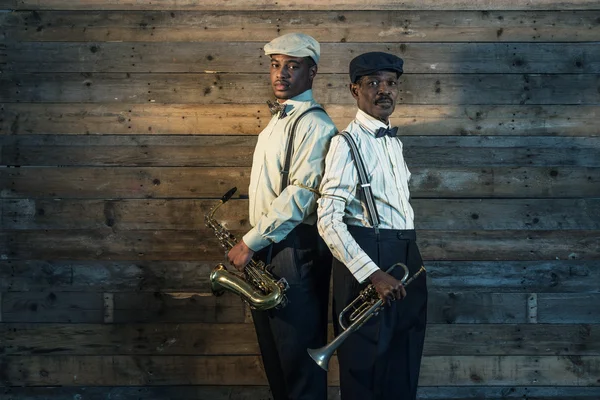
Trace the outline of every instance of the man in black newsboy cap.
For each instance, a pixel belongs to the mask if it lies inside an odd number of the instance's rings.
[[[378,71],[387,70],[396,72],[399,77],[403,72],[403,60],[400,58],[392,54],[381,52],[371,52],[362,54],[356,57],[351,61],[349,69],[351,82],[355,84],[360,77],[374,73]]]
[[[389,118],[394,111],[399,92],[399,78],[403,72],[403,60],[392,54],[380,52],[369,52],[358,56],[350,62],[350,92],[357,102],[358,110],[355,118],[342,133],[333,137],[325,162],[326,166],[320,189],[321,197],[318,201],[318,230],[335,257],[333,264],[333,310],[336,323],[341,312],[367,285],[372,284],[385,305],[379,315],[373,317],[356,332],[347,337],[337,351],[340,371],[341,400],[415,399],[426,327],[427,291],[423,262],[416,241],[413,210],[409,202],[410,196],[408,184],[411,174],[404,160],[402,144],[398,135],[398,129],[390,126]],[[404,288],[405,270],[401,265],[388,272],[389,267],[400,262],[408,268],[408,276],[417,276]],[[335,324],[335,333],[339,335],[341,327]]]

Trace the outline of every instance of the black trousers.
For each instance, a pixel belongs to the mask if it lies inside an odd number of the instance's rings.
[[[427,300],[427,290],[425,272],[406,287],[407,297],[400,301],[392,302],[390,306],[385,306],[378,316],[373,317],[362,327],[346,339],[337,351],[340,370],[341,400],[415,400],[426,328]],[[366,253],[384,270],[398,262],[406,264],[412,276],[423,265],[414,230],[381,230],[378,238],[373,229],[349,226],[349,231]],[[337,336],[341,329],[337,323],[338,316],[345,306],[349,304],[370,281],[360,285],[344,264],[334,259],[333,264],[333,309],[335,322],[334,328]],[[403,277],[404,270],[399,266],[390,273],[399,280]]]
[[[272,273],[277,277],[284,277],[290,286],[287,292],[288,303],[284,308],[264,311],[252,311],[253,318],[263,362],[274,400],[327,400],[327,375],[308,355],[307,348],[321,347],[327,343],[328,296],[331,268],[331,254],[319,235],[315,226],[302,224],[290,232],[286,239],[258,253],[257,257],[273,266]]]

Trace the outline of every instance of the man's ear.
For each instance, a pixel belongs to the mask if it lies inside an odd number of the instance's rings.
[[[359,85],[355,83],[350,83],[349,85],[349,89],[354,99],[358,99],[358,95]]]
[[[318,71],[318,67],[317,65],[313,65],[309,70],[309,77],[312,81],[314,79]]]

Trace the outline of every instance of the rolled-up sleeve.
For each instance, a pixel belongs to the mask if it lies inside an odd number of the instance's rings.
[[[358,184],[358,178],[356,169],[350,153],[350,149],[345,139],[338,135],[333,138],[325,162],[326,167],[320,188],[321,197],[318,201],[318,230],[335,258],[346,265],[349,270],[359,282],[365,281],[371,274],[379,269],[369,256],[365,253],[348,231],[344,218],[346,205],[350,200],[355,197]]]
[[[284,239],[292,229],[308,219],[312,214],[315,219],[316,204],[323,173],[324,166],[330,140],[337,131],[330,119],[326,116],[315,111],[314,115],[307,116],[299,122],[294,140],[293,156],[290,165],[289,184],[272,202],[267,213],[262,215],[255,225],[243,238],[246,245],[256,252],[273,242],[277,243]]]

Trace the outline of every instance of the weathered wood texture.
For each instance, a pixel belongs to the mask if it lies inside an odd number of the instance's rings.
[[[210,323],[242,323],[246,320],[244,304],[238,299],[230,295],[217,299],[209,293],[170,293],[164,292],[122,292],[114,294],[114,307],[112,321],[116,323],[147,323],[155,321],[169,323],[199,322]],[[435,324],[527,323],[529,316],[527,312],[528,293],[484,293],[452,291],[437,291],[433,288],[430,292],[428,311],[428,322]],[[100,323],[104,321],[104,306],[102,293],[58,292],[5,292],[2,299],[3,322],[70,323]],[[538,293],[537,298],[537,323],[577,323],[588,324],[597,323],[600,317],[597,303],[600,299],[600,293],[554,293],[550,294]]]
[[[230,42],[226,46],[217,42],[158,42],[124,43],[21,42],[7,43],[3,60],[7,65],[7,71],[32,72],[92,72],[97,73],[120,72],[165,72],[200,73],[209,71],[233,73],[250,73],[264,74],[268,59],[263,52],[261,43]],[[319,73],[347,74],[348,64],[355,55],[369,51],[385,51],[401,54],[406,63],[405,74],[431,73],[571,73],[574,68],[581,74],[600,72],[600,50],[595,43],[506,43],[427,43],[401,44],[389,43],[360,45],[353,43],[323,43],[322,48],[323,56],[319,63]],[[240,57],[250,62],[239,63]],[[600,29],[595,33],[600,37]]]
[[[101,386],[110,383],[122,386],[131,385],[147,386],[164,385],[238,385],[267,384],[259,356],[92,356],[32,355],[18,357],[6,356],[3,372],[8,381],[22,380],[27,386]],[[433,386],[442,381],[454,386],[495,386],[504,384],[509,380],[519,386],[586,386],[595,385],[600,369],[600,357],[596,356],[424,356],[421,369],[420,381],[423,386]],[[333,385],[338,384],[336,360],[332,360],[329,383]]]
[[[264,386],[218,386],[205,385],[201,386],[182,386],[106,387],[13,387],[7,388],[0,395],[0,400],[61,400],[66,399],[105,400],[109,399],[130,400],[162,400],[167,399],[190,400],[204,399],[217,400],[243,400],[272,399],[268,389]],[[593,387],[572,386],[568,387],[546,386],[488,386],[482,387],[470,386],[460,387],[444,386],[418,387],[418,398],[425,400],[463,400],[468,399],[479,400],[483,399],[494,400],[517,399],[540,400],[598,400],[598,390]],[[340,400],[339,387],[331,386],[328,391],[328,400]]]
[[[419,392],[420,399],[600,399],[600,171],[600,7],[597,1],[435,0],[270,1],[0,0],[0,173],[0,400],[270,399],[248,308],[234,295],[211,296],[208,273],[224,257],[212,233],[204,226],[204,215],[230,186],[238,186],[238,195],[219,212],[218,219],[238,237],[248,229],[247,188],[255,137],[271,119],[264,101],[272,97],[262,45],[279,34],[300,30],[316,37],[323,46],[314,94],[341,129],[355,116],[355,104],[347,89],[347,63],[364,51],[392,51],[406,60],[399,104],[391,122],[401,128],[405,157],[412,173],[411,190],[420,247],[426,263],[430,291],[429,322]],[[340,400],[336,359],[330,377],[329,400]]]
[[[325,4],[317,0],[300,0],[289,3],[285,3],[269,0],[248,1],[244,0],[232,0],[225,2],[217,0],[206,0],[199,2],[192,0],[165,0],[158,2],[141,2],[137,0],[87,0],[83,2],[74,2],[67,0],[0,0],[0,6],[9,9],[71,9],[90,10],[107,9],[130,10],[195,10],[214,10],[229,9],[238,11],[251,10],[271,10],[275,9],[290,10],[308,10],[312,9],[343,10],[363,9],[406,10],[414,9],[459,10],[481,9],[486,10],[492,9],[509,10],[548,9],[553,10],[576,9],[593,9],[598,6],[595,0],[576,0],[572,1],[554,0],[523,1],[515,0],[500,0],[492,2],[485,0],[411,0],[400,2],[385,0],[372,0],[367,3],[361,0],[336,0],[330,1]]]
[[[129,167],[76,167],[70,168],[50,167],[7,168],[0,171],[1,198],[104,198],[113,199],[134,198],[191,198],[202,197],[219,198],[234,185],[246,194],[250,175],[250,167]],[[499,198],[598,197],[600,190],[600,167],[450,167],[442,168],[432,166],[411,168],[412,175],[411,190],[414,197],[436,198],[443,197]]]
[[[0,154],[0,162],[5,165],[16,166],[164,166],[177,166],[250,167],[256,136],[199,136],[176,137],[161,135],[142,136],[136,135],[103,136],[75,135],[13,135],[4,138]],[[600,167],[600,137],[506,137],[490,136],[468,137],[438,137],[416,136],[402,139],[407,163],[412,167],[436,165],[445,168],[456,167],[525,166],[557,166]]]
[[[131,260],[147,261],[154,260],[184,261],[210,258],[214,260],[221,258],[223,253],[209,233],[186,230],[177,231],[165,230],[119,231],[107,228],[91,230],[25,230],[0,232],[1,256],[6,260],[34,259],[79,260],[93,259],[126,261]],[[456,230],[421,230],[418,241],[423,250],[425,260],[532,260],[571,259],[596,260],[600,255],[600,234],[598,230],[580,230],[565,232],[552,230],[534,231],[501,230],[497,231]],[[233,232],[239,235],[243,232]]]
[[[123,101],[137,103],[188,103],[213,104],[217,103],[244,104],[254,103],[259,99],[270,99],[271,91],[266,74],[146,73],[53,73],[51,80],[47,74],[29,74],[17,72],[0,75],[0,102],[48,102],[119,103]],[[400,89],[399,102],[409,104],[429,104],[536,105],[582,104],[593,105],[600,103],[600,94],[597,89],[600,84],[600,74],[482,74],[425,74],[403,75],[400,79]],[[314,89],[318,100],[325,103],[352,104],[353,100],[347,89],[348,79],[346,74],[323,74],[315,78]]]
[[[183,135],[256,135],[266,126],[270,117],[264,104],[242,105],[225,105],[141,104],[128,103],[116,104],[92,104],[72,103],[58,104],[36,103],[5,103],[0,106],[0,133],[18,135],[36,134],[71,135],[75,141],[79,134],[137,134],[143,140],[151,141],[156,133]],[[480,135],[522,136],[598,136],[600,123],[600,105],[564,105],[556,106],[540,105],[496,106],[456,105],[435,106],[425,105],[402,105],[399,112],[392,115],[392,123],[401,127],[403,136],[437,135],[461,136]],[[353,105],[326,105],[327,111],[338,127],[347,126],[356,113]],[[82,138],[78,140],[94,140]],[[7,141],[12,139],[2,137]]]
[[[5,229],[24,230],[48,229],[73,230],[110,228],[114,230],[206,230],[206,235],[210,237],[210,233],[204,226],[204,216],[215,203],[210,200],[171,199],[90,200],[70,199],[1,199],[0,204],[0,221]],[[573,199],[429,199],[417,198],[413,200],[416,218],[420,221],[420,229],[436,230],[453,229],[476,230],[592,230],[600,228],[600,198]],[[225,211],[219,215],[219,219],[229,230],[240,230],[249,229],[246,200],[230,200]]]
[[[50,291],[57,292],[139,292],[180,291],[209,293],[208,274],[217,261],[112,261],[88,260],[78,261],[0,260],[0,291],[5,292]],[[473,291],[515,293],[600,293],[600,270],[598,260],[580,260],[573,257],[565,260],[503,261],[431,261],[427,263],[427,276],[431,287],[453,291]]]
[[[122,41],[127,42],[210,41],[227,42],[246,41],[255,42],[255,49],[279,34],[301,31],[311,35],[323,42],[344,43],[433,42],[573,42],[597,40],[599,28],[597,21],[599,10],[597,5],[579,10],[490,10],[497,2],[485,1],[485,11],[471,11],[466,8],[443,10],[402,10],[402,3],[393,10],[372,8],[365,11],[365,2],[358,8],[333,11],[331,1],[322,4],[328,11],[315,10],[319,0],[313,0],[311,7],[300,12],[284,12],[271,8],[259,11],[188,11],[184,12],[166,11],[119,11],[103,10],[73,11],[27,11],[12,13],[1,17],[7,39],[18,41]],[[541,2],[514,1],[528,8]],[[90,2],[68,2],[63,4],[93,4]],[[419,3],[438,4],[437,0]],[[255,2],[241,0],[248,4]],[[224,2],[219,2],[219,10]],[[376,2],[368,2],[376,7]]]
[[[1,355],[24,356],[32,354],[83,355],[150,355],[159,354],[176,356],[233,354],[244,355],[258,355],[259,351],[255,336],[253,325],[245,323],[231,324],[191,323],[172,324],[155,322],[139,324],[58,324],[6,323],[0,327],[0,331],[6,339],[0,350]],[[568,325],[564,324],[546,324],[543,330],[532,324],[432,324],[428,327],[425,354],[429,356],[526,355],[546,356],[551,355],[597,355],[600,350],[600,326],[595,324]],[[334,334],[330,328],[330,337]]]

